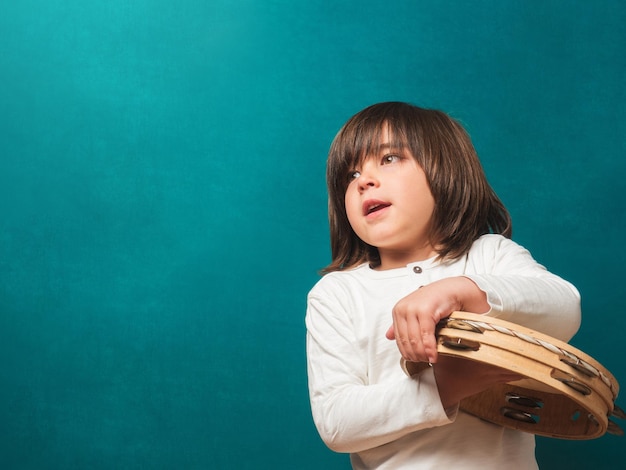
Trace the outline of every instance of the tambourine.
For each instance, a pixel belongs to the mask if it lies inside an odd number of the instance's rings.
[[[549,336],[503,320],[466,312],[454,312],[450,317],[441,321],[436,330],[438,354],[467,359],[493,365],[520,375],[523,379],[495,386],[461,401],[459,409],[495,424],[547,437],[580,440],[598,438],[606,433],[622,435],[622,430],[610,417],[625,418],[624,412],[614,403],[620,388],[614,376],[595,360],[568,344]],[[401,366],[410,377],[423,370],[428,364],[403,361]]]

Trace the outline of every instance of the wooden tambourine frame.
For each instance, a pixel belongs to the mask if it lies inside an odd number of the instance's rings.
[[[512,323],[487,316],[464,312],[456,312],[439,323],[437,330],[438,353],[497,366],[525,377],[521,380],[499,385],[463,400],[460,404],[461,410],[498,425],[548,437],[583,440],[600,437],[607,432],[620,435],[622,431],[609,417],[625,418],[623,412],[615,403],[619,390],[618,382],[602,365],[579,350],[559,340]],[[428,364],[402,361],[402,366],[407,375],[414,375],[422,371]]]

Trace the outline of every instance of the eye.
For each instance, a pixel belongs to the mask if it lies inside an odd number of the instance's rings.
[[[387,165],[400,161],[402,157],[398,155],[394,154],[387,154],[382,157],[381,161],[381,165]]]
[[[356,170],[352,170],[348,172],[348,180],[351,181],[352,181],[358,178],[362,174],[358,171]]]

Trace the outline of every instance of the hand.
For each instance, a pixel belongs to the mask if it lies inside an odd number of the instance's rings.
[[[443,407],[447,408],[458,403],[463,399],[483,391],[497,384],[523,379],[523,376],[495,366],[461,358],[442,355],[438,363],[433,366],[440,397]]]
[[[486,298],[486,294],[469,278],[460,276],[440,280],[422,287],[403,298],[392,308],[393,324],[386,333],[386,337],[391,340],[395,339],[401,354],[407,361],[437,363],[437,344],[435,334],[435,327],[440,320],[447,317],[454,311],[464,310],[476,313],[486,313],[490,308]]]

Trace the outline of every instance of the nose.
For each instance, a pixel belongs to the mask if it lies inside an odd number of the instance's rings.
[[[376,171],[376,167],[371,160],[364,163],[360,171],[360,174],[357,180],[359,190],[364,191],[369,188],[376,187],[379,185],[379,181],[378,176]]]

